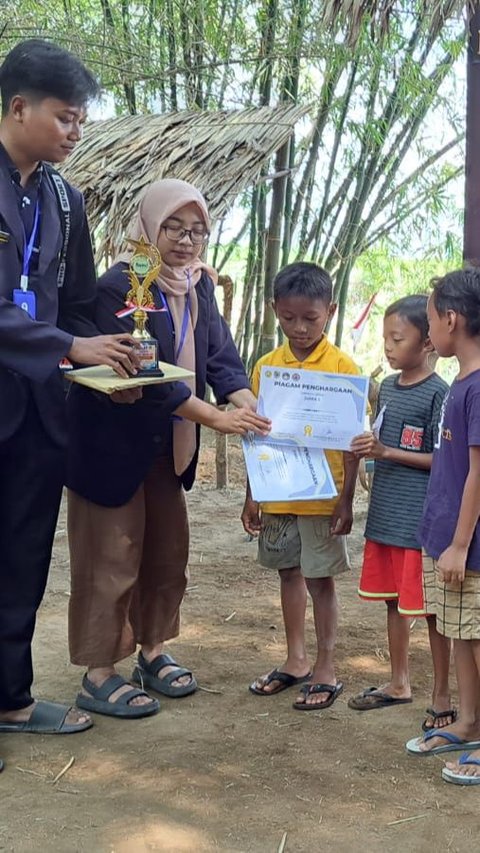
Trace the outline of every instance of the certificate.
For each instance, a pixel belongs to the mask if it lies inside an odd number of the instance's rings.
[[[364,376],[330,373],[300,369],[287,369],[283,367],[263,366],[261,372],[258,407],[258,413],[272,419],[272,428],[267,441],[282,444],[332,450],[349,450],[352,438],[364,432],[368,398],[369,378]]]
[[[163,376],[134,376],[127,378],[123,378],[117,375],[110,366],[95,366],[71,370],[65,373],[65,377],[69,380],[83,385],[89,388],[109,395],[117,391],[143,386],[179,381],[194,376],[192,372],[168,363],[158,362],[158,367],[163,371]]]
[[[271,501],[292,501],[329,499],[338,495],[331,472],[323,450],[313,448],[278,445],[262,440],[250,434],[243,442],[243,450],[253,499],[260,502]]]

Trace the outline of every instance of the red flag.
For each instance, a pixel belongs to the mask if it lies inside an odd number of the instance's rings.
[[[378,294],[375,292],[368,302],[362,309],[359,316],[354,325],[351,332],[353,343],[353,350],[356,351],[358,345],[370,313]]]

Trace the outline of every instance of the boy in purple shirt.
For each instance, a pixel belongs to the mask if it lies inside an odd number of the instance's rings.
[[[421,739],[413,739],[407,743],[407,750],[413,754],[422,755],[468,749],[457,761],[448,763],[441,773],[446,781],[464,785],[480,784],[480,469],[480,267],[450,273],[433,281],[433,292],[429,299],[428,312],[431,340],[440,357],[457,356],[460,370],[447,396],[440,423],[419,537],[422,545],[429,558],[424,561],[425,587],[429,612],[435,613],[439,633],[454,640],[460,711],[458,720],[444,728],[431,730]]]

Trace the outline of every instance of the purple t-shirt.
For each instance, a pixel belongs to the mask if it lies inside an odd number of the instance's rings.
[[[419,541],[428,555],[437,559],[452,542],[458,519],[466,479],[469,472],[469,447],[480,446],[480,370],[476,370],[461,380],[454,381],[445,400],[434,451],[431,473],[419,533]],[[480,571],[480,521],[476,527],[468,553],[466,566],[468,570]]]

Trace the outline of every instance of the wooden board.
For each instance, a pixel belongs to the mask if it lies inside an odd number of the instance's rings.
[[[109,395],[115,392],[135,387],[159,384],[170,382],[180,381],[195,376],[192,372],[168,363],[159,362],[158,366],[164,372],[164,376],[136,376],[125,379],[117,375],[111,367],[105,366],[96,366],[71,370],[65,373],[66,378],[89,388]]]

